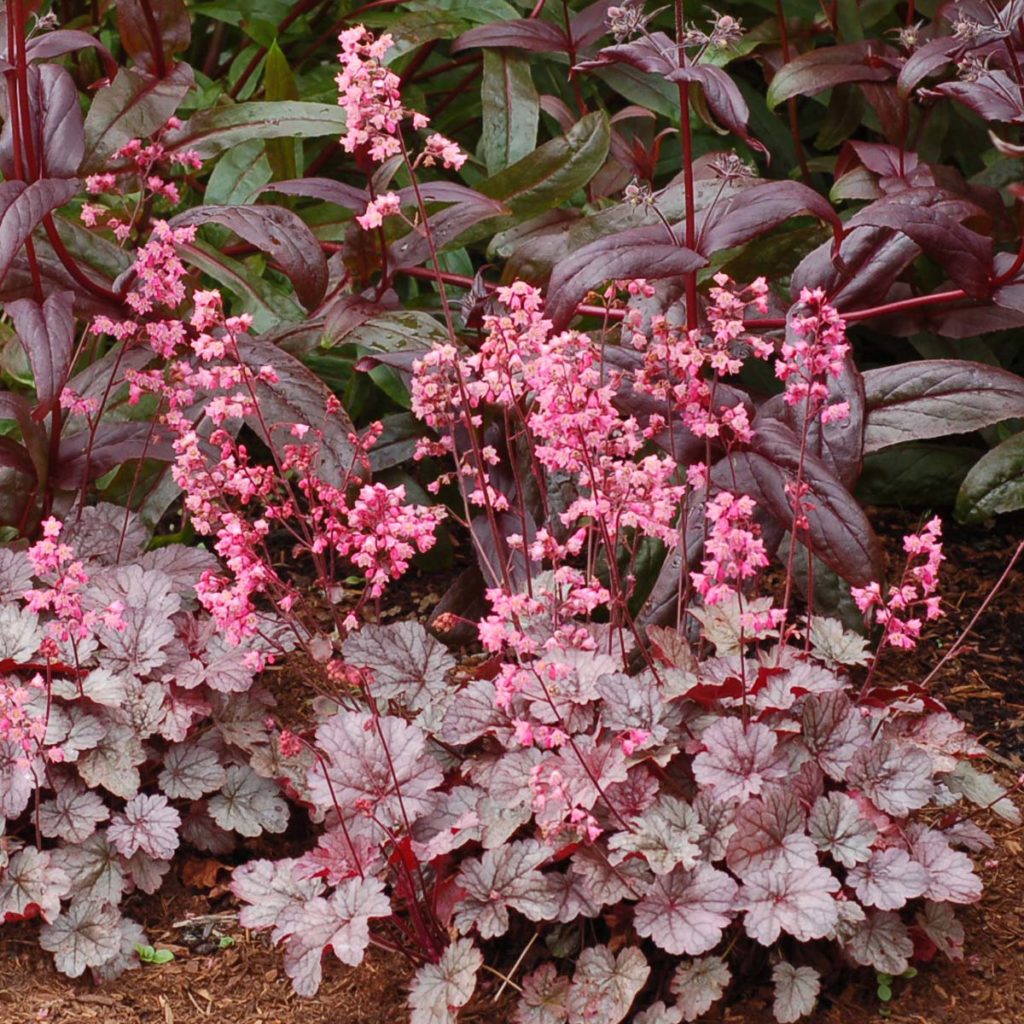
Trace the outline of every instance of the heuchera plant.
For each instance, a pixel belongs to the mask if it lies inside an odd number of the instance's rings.
[[[493,565],[492,613],[479,625],[479,638],[491,659],[459,689],[450,684],[455,661],[417,624],[367,625],[342,644],[342,657],[373,703],[346,702],[308,736],[289,738],[293,754],[311,752],[302,797],[326,826],[316,850],[290,861],[256,861],[237,870],[232,889],[246,903],[240,921],[273,932],[298,993],[316,992],[325,948],[355,964],[370,944],[403,950],[422,964],[411,987],[413,1021],[451,1020],[470,997],[490,940],[529,930],[519,921],[556,928],[590,917],[631,925],[634,942],[613,953],[608,945],[572,946],[576,969],[567,976],[545,963],[523,978],[516,1020],[618,1023],[643,989],[652,1004],[644,1020],[695,1020],[727,990],[731,958],[764,949],[775,987],[778,1021],[791,1021],[812,1012],[822,983],[811,946],[832,944],[831,956],[895,975],[907,969],[916,948],[960,956],[963,937],[954,910],[982,893],[967,851],[979,851],[992,841],[969,818],[971,802],[1018,820],[1002,788],[970,765],[982,753],[959,722],[923,690],[872,686],[874,663],[860,637],[821,617],[798,622],[790,605],[755,595],[750,585],[768,562],[752,500],[719,486],[700,464],[686,468],[666,456],[639,456],[662,417],[644,427],[611,403],[625,373],[605,362],[595,341],[573,330],[555,334],[538,292],[522,283],[498,291],[503,308],[484,318],[485,340],[473,354],[439,345],[414,368],[413,409],[439,434],[421,449],[454,456],[467,514],[522,515],[490,485],[485,422],[495,412],[528,437],[532,471],[546,495],[556,475],[571,480],[573,498],[530,534],[506,536],[510,561]],[[847,402],[833,401],[828,384],[843,372],[844,324],[820,295],[809,293],[791,317],[792,339],[777,353],[744,332],[740,316],[748,301],[760,302],[764,286],[739,291],[720,279],[708,328],[663,335],[669,328],[656,320],[648,337],[636,321],[632,387],[670,400],[693,433],[749,441],[753,432],[742,407],[714,404],[719,379],[739,371],[745,354],[774,359],[786,402],[813,423],[838,423],[850,414]],[[678,609],[699,622],[714,656],[700,658],[676,627],[639,631],[630,612],[631,561],[643,537],[674,547],[682,541],[674,520],[699,510],[707,540]],[[907,565],[901,582],[885,593],[875,584],[854,592],[861,609],[878,608],[883,646],[914,646],[922,621],[941,613],[937,595],[941,524],[906,539]],[[808,530],[809,509],[799,470],[787,494],[794,537]],[[859,690],[850,683],[852,666],[873,665]],[[622,291],[643,294],[644,281],[622,282]]]

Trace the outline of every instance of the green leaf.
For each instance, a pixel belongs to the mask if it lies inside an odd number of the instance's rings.
[[[159,965],[173,961],[175,957],[174,953],[167,949],[156,949],[150,962]]]
[[[299,91],[293,74],[286,58],[275,39],[268,49],[266,56],[264,70],[264,95],[266,100],[273,102],[293,101],[299,99]],[[297,142],[290,138],[269,139],[266,144],[268,160],[273,170],[275,180],[292,180],[298,176],[296,154]]]
[[[372,352],[425,351],[435,344],[443,344],[449,340],[446,328],[428,313],[413,310],[383,312],[363,321],[342,335],[331,339],[331,346],[351,344]]]
[[[978,449],[967,446],[927,442],[911,442],[866,455],[856,491],[858,499],[867,504],[912,507],[927,507],[951,504],[955,499],[961,483],[978,458]]]
[[[260,189],[271,181],[272,171],[266,153],[265,142],[254,139],[232,147],[218,160],[208,181],[203,201],[215,205],[243,205],[251,203]]]
[[[211,108],[197,112],[177,131],[167,137],[165,144],[170,152],[193,148],[205,159],[243,142],[253,139],[310,138],[343,134],[345,126],[344,110],[336,104],[316,103],[299,101],[261,102],[254,101]]]
[[[591,180],[604,163],[609,151],[611,133],[607,115],[598,111],[585,116],[565,135],[542,145],[532,153],[481,184],[478,190],[486,195],[500,200],[512,210],[514,218],[519,221],[536,216],[565,202]]]
[[[481,89],[482,117],[481,155],[489,173],[494,174],[532,153],[536,145],[539,120],[539,98],[533,81],[529,60],[505,48],[485,49],[483,57],[483,76]]]
[[[881,984],[878,987],[877,992],[879,1000],[886,1002],[891,1000],[893,995],[891,987],[889,985]]]
[[[956,518],[962,522],[975,522],[987,519],[999,514],[1024,509],[1024,431],[1014,435],[988,452],[977,462],[964,479],[956,499],[955,510]]]

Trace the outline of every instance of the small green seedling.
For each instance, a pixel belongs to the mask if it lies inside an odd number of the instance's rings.
[[[223,950],[231,947],[235,944],[235,940],[232,936],[226,935],[221,937],[218,943],[218,949]]]
[[[911,967],[897,977],[884,972],[876,972],[877,990],[878,999],[885,1005],[893,999],[893,983],[897,978],[909,980],[917,975],[917,968]],[[881,1010],[881,1016],[889,1016],[892,1010],[887,1006],[883,1006]]]
[[[165,964],[174,960],[175,956],[171,950],[165,949],[158,949],[151,945],[145,945],[137,944],[135,948],[140,960],[144,963],[159,965]]]

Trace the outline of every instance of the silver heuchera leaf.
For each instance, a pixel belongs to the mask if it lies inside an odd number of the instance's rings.
[[[859,789],[881,810],[896,817],[904,817],[912,811],[926,806],[935,795],[935,785],[932,778],[932,761],[928,754],[920,748],[883,738],[857,752],[847,772],[846,779],[850,786]]]
[[[119,954],[97,967],[91,969],[92,977],[99,983],[108,982],[114,980],[127,970],[139,969],[141,965],[137,950],[138,946],[148,944],[146,933],[140,924],[129,918],[122,918],[119,923],[120,941]]]
[[[173,799],[197,800],[221,787],[226,781],[226,771],[215,751],[194,741],[174,744],[168,749],[163,758],[163,766],[158,779],[160,787],[167,796]]]
[[[124,860],[124,867],[131,885],[137,889],[151,895],[157,892],[163,883],[164,878],[169,871],[172,863],[168,860],[152,858],[140,848],[132,857]]]
[[[677,998],[677,1006],[681,1011],[683,1020],[687,1022],[695,1021],[707,1011],[723,994],[731,979],[731,973],[726,963],[720,957],[708,956],[680,964],[673,977],[670,988]]]
[[[274,927],[281,912],[290,905],[301,905],[324,892],[324,884],[319,879],[304,877],[296,870],[298,861],[293,858],[274,862],[264,860],[250,861],[236,868],[232,875],[230,887],[234,895],[245,904],[240,910],[239,921],[242,927],[257,930],[263,930]]]
[[[612,864],[619,864],[631,853],[643,854],[649,866],[658,875],[668,874],[677,866],[692,870],[700,857],[700,848],[697,842],[705,831],[695,811],[685,801],[665,794],[645,813],[632,821],[633,832],[616,832],[609,841],[610,857]]]
[[[585,948],[579,956],[566,1001],[568,1024],[619,1024],[627,1015],[635,997],[650,975],[650,967],[640,950],[634,947],[625,947],[617,957],[605,946]]]
[[[456,664],[454,657],[416,621],[411,619],[386,625],[367,624],[346,639],[343,645],[343,657],[348,664],[369,668],[370,692],[379,701],[395,701],[411,711],[421,711],[421,726],[429,730],[438,728],[455,691],[448,681],[448,676]]]
[[[220,791],[208,801],[208,810],[215,822],[227,831],[233,831],[248,837],[255,837],[263,832],[278,833],[283,832],[287,826],[289,814],[288,805],[281,797],[276,782],[261,778],[251,767],[234,765],[227,769],[225,782]]]
[[[774,966],[772,976],[775,989],[773,1008],[775,1019],[781,1024],[790,1024],[809,1014],[813,1011],[820,989],[820,976],[814,968],[807,966],[795,967],[787,962],[783,961]]]
[[[633,1018],[632,1024],[680,1024],[684,1019],[683,1012],[679,1006],[667,1006],[663,1001],[658,1000],[643,1010]]]
[[[66,872],[52,863],[51,853],[37,850],[34,846],[28,846],[12,855],[0,881],[0,921],[8,914],[23,915],[30,906],[37,906],[44,921],[53,921],[60,912],[61,899],[68,894],[71,888],[71,881]]]
[[[20,746],[9,741],[0,741],[0,818],[15,819],[23,812],[37,786],[36,777],[37,767],[42,778],[42,766],[40,760],[36,758],[25,764],[25,755]]]
[[[83,781],[91,787],[102,786],[116,796],[126,799],[133,797],[138,790],[140,783],[139,767],[146,759],[139,739],[130,727],[116,724],[108,727],[105,735],[98,746],[78,759],[78,769]]]
[[[735,804],[719,803],[706,791],[700,791],[692,803],[705,831],[699,842],[704,858],[710,862],[715,862],[725,859],[729,842],[736,829],[735,819],[737,808]]]
[[[145,570],[159,570],[170,578],[174,592],[193,606],[195,605],[195,585],[200,579],[204,571],[216,570],[218,566],[217,558],[213,553],[200,546],[180,544],[171,544],[142,553],[135,561]]]
[[[566,1001],[571,980],[559,974],[552,963],[545,963],[522,981],[522,995],[517,1005],[513,1024],[565,1024],[568,1016]]]
[[[703,732],[701,740],[706,749],[693,759],[693,773],[699,783],[709,788],[717,801],[747,798],[760,793],[766,784],[786,778],[787,770],[785,761],[776,751],[777,740],[774,731],[760,723],[744,723],[737,717],[724,717],[718,719]]]
[[[670,875],[657,878],[648,893],[637,903],[634,913],[634,927],[639,935],[651,938],[660,947],[672,955],[697,955],[707,952],[717,945],[735,913],[738,888],[734,880],[727,874],[702,863],[691,872],[678,867]]]
[[[871,848],[877,837],[877,829],[861,812],[855,801],[843,793],[833,792],[818,799],[813,805],[808,824],[810,835],[817,848],[830,855],[845,867],[850,868],[867,860],[871,854]]]
[[[456,880],[466,894],[455,913],[454,924],[463,935],[475,926],[482,939],[492,938],[505,933],[509,926],[508,908],[519,910],[532,920],[544,920],[553,902],[547,880],[537,868],[549,858],[552,850],[535,840],[524,840],[510,843],[495,849],[485,851],[481,857],[464,861]]]
[[[500,728],[510,728],[508,717],[495,705],[496,689],[493,680],[475,680],[456,692],[447,708],[437,736],[444,742],[456,746],[468,744],[490,731]]]
[[[353,966],[360,964],[370,940],[369,919],[391,916],[391,905],[380,879],[368,877],[348,880],[340,885],[329,898],[315,897],[302,904],[290,904],[279,913],[275,937],[285,937],[285,968],[298,995],[311,996],[318,990],[322,976],[321,960],[324,950],[330,948],[343,963]]]
[[[1007,790],[1001,786],[989,775],[979,771],[966,761],[961,761],[953,772],[943,778],[943,784],[953,792],[963,796],[977,806],[990,809],[1001,817],[1013,824],[1020,824],[1022,820],[1020,811],[1007,796]]]
[[[859,964],[872,967],[877,971],[897,976],[907,970],[913,950],[913,943],[904,924],[896,913],[888,911],[875,911],[868,914],[864,922],[858,925],[845,947],[850,956]]]
[[[816,659],[829,666],[841,665],[850,666],[860,666],[867,665],[871,657],[869,645],[866,639],[859,634],[845,629],[839,620],[815,615],[810,623],[809,634],[812,653]]]
[[[982,880],[974,871],[973,864],[966,854],[953,849],[944,835],[934,830],[921,826],[916,826],[908,832],[911,844],[911,855],[926,873],[926,886],[923,893],[929,900],[939,903],[967,904],[978,900],[982,894]]]
[[[856,754],[870,744],[870,729],[860,712],[843,692],[808,696],[803,707],[803,737],[805,745],[823,771],[837,781],[843,780]]]
[[[439,856],[446,854],[472,840],[478,840],[482,837],[477,806],[483,793],[475,787],[457,786],[447,793],[436,793],[437,802],[433,810],[416,821],[412,828],[413,850],[420,861],[428,862]]]
[[[104,565],[112,565],[118,562],[127,562],[140,555],[149,539],[149,533],[135,512],[129,511],[125,507],[107,501],[80,508],[78,514],[68,518],[61,540],[73,548],[78,558],[94,560]]]
[[[742,879],[752,871],[798,869],[817,866],[818,860],[814,845],[804,832],[805,813],[796,794],[779,786],[767,786],[761,797],[752,799],[740,806],[735,817],[736,832],[729,841],[726,857],[728,868]]]
[[[483,963],[483,956],[470,939],[461,938],[450,944],[437,964],[427,964],[419,968],[411,983],[409,1003],[412,1010],[410,1024],[455,1024],[459,1011],[471,998],[476,986],[477,974]]]
[[[431,808],[431,792],[442,784],[443,776],[437,764],[426,750],[425,733],[417,726],[395,716],[382,716],[376,719],[369,713],[341,711],[319,726],[316,734],[318,746],[327,759],[328,782],[320,765],[311,770],[309,777],[310,793],[317,806],[325,810],[335,809],[335,800],[345,816],[352,816],[371,809],[378,820],[402,830]]]
[[[926,901],[924,909],[917,915],[916,922],[935,945],[942,952],[951,960],[959,960],[963,958],[964,930],[962,923],[957,919],[954,908],[951,904]]]
[[[616,865],[612,865],[608,854],[602,853],[599,846],[580,848],[572,858],[570,872],[579,879],[581,888],[590,902],[600,906],[614,904],[624,899],[638,899],[648,892],[654,878],[646,862],[638,858],[627,859]]]
[[[140,850],[157,860],[169,860],[174,854],[179,843],[178,832],[181,822],[179,812],[169,805],[166,796],[139,794],[128,801],[123,812],[115,815],[107,831],[108,837],[122,856],[129,858]]]
[[[59,838],[71,843],[81,843],[94,833],[97,825],[109,818],[111,812],[97,792],[87,789],[75,778],[61,777],[56,778],[54,786],[55,792],[54,797],[41,803],[39,809],[39,822],[41,834],[48,838]]]
[[[141,678],[165,664],[170,656],[167,649],[177,637],[172,616],[180,609],[181,601],[169,576],[158,570],[146,570],[137,565],[124,565],[96,578],[90,587],[90,599],[103,606],[119,600],[124,607],[122,615],[125,625],[123,631],[101,625],[98,632],[103,644],[98,655],[101,664],[115,671],[127,671]]]
[[[0,603],[12,603],[21,599],[23,594],[33,588],[33,569],[27,555],[23,552],[8,548],[0,548]]]
[[[32,661],[45,635],[36,613],[13,604],[0,605],[0,659],[23,663]]]
[[[796,871],[761,871],[748,874],[739,895],[739,906],[747,911],[744,924],[748,935],[764,946],[772,945],[783,930],[804,942],[828,935],[838,921],[837,903],[831,894],[840,890],[840,883],[829,870],[819,867]]]
[[[198,655],[176,668],[173,674],[173,680],[184,689],[193,689],[205,685],[218,692],[230,694],[248,691],[255,677],[255,670],[247,665],[238,647],[232,645],[215,631],[212,623],[204,623],[200,630]]]
[[[75,900],[55,921],[42,925],[39,942],[42,948],[53,953],[56,968],[70,977],[79,977],[88,967],[99,967],[119,954],[121,944],[120,915],[116,907],[93,899]]]
[[[928,886],[929,878],[927,871],[919,864],[912,861],[906,852],[897,847],[872,852],[867,861],[854,867],[847,876],[847,883],[853,886],[861,903],[884,910],[897,910],[910,900],[921,896]]]
[[[88,900],[118,906],[125,886],[124,872],[120,857],[108,840],[104,830],[94,833],[81,844],[63,847],[53,852],[53,862],[66,872],[71,881],[76,900]]]

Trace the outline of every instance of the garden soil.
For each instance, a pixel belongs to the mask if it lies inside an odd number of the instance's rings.
[[[262,937],[238,928],[225,866],[209,859],[183,859],[167,892],[131,907],[147,927],[151,942],[176,953],[173,963],[144,966],[103,987],[58,976],[25,924],[0,928],[0,1024],[204,1024],[396,1024],[408,1018],[404,1001],[409,972],[399,958],[373,955],[356,970],[325,962],[325,980],[317,998],[305,1001],[293,995],[276,951]],[[990,823],[997,842],[981,869],[986,884],[984,900],[965,911],[966,955],[961,962],[922,964],[915,979],[895,982],[892,1002],[882,1008],[871,972],[853,972],[831,987],[809,1024],[1020,1024],[1024,1016],[1024,828]],[[935,690],[981,737],[1007,785],[1024,770],[1024,567],[1016,568],[980,619],[963,651],[936,676]],[[1014,518],[990,530],[948,528],[944,592],[949,596],[949,615],[911,655],[886,654],[884,677],[891,684],[925,677],[970,620],[1001,575],[1024,532],[1024,518]],[[714,1024],[768,1024],[772,1019],[769,988],[744,990],[736,1001],[716,1007],[703,1019]],[[512,1017],[507,995],[493,1001],[501,981],[484,972],[478,997],[459,1017],[464,1024],[506,1024]],[[423,613],[438,596],[430,593],[430,581],[413,582],[391,614]],[[892,558],[900,559],[899,537],[918,521],[891,513],[879,522]],[[496,971],[514,961],[519,950],[510,947]],[[301,687],[281,685],[285,701]]]

